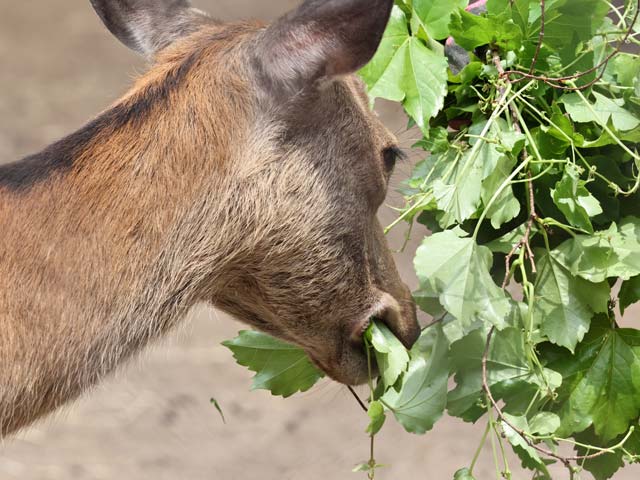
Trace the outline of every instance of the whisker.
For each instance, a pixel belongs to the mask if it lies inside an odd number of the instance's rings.
[[[351,386],[347,386],[347,387],[349,391],[353,396],[356,400],[362,409],[367,413],[368,409],[364,402],[361,399],[355,390]]]

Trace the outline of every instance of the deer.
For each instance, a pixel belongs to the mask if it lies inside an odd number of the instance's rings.
[[[367,379],[367,363],[361,337],[373,317],[385,323],[408,349],[421,334],[411,293],[399,275],[376,214],[385,199],[394,165],[402,155],[395,137],[372,112],[364,84],[355,73],[371,59],[380,43],[394,0],[308,0],[271,24],[255,21],[224,23],[193,7],[188,0],[91,0],[91,4],[109,31],[124,44],[144,56],[150,65],[126,94],[77,131],[26,158],[0,166],[0,437],[7,437],[78,398],[149,345],[181,325],[192,306],[206,302],[257,329],[301,347],[321,370],[340,383],[356,386]]]

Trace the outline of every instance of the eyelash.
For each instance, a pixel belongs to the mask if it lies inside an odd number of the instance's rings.
[[[383,149],[383,158],[386,170],[390,173],[394,168],[396,163],[399,159],[401,161],[407,158],[406,154],[397,146],[394,146]]]

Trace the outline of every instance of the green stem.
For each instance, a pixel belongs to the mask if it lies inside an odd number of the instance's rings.
[[[493,416],[493,412],[492,408],[491,403],[485,395],[485,401],[487,405],[488,411],[489,425],[491,426],[492,434],[490,438],[491,442],[492,450],[496,472],[496,480],[500,480],[501,475],[496,444],[495,437],[499,435],[496,429],[496,425]]]
[[[557,130],[570,144],[575,164],[575,155],[577,154],[580,159],[587,169],[588,169],[596,176],[602,180],[613,190],[618,194],[625,196],[629,196],[635,194],[640,188],[640,172],[635,178],[635,184],[631,189],[625,190],[621,187],[600,173],[596,170],[592,170],[592,166],[576,147],[573,139],[568,135],[556,124],[542,112],[524,98],[518,100],[525,105],[531,113],[536,115],[541,120]]]
[[[527,167],[529,163],[530,157],[524,160],[500,186],[496,191],[487,204],[484,209],[477,223],[476,227],[474,231],[473,236],[474,241],[476,240],[483,222],[486,218],[491,208],[505,189],[510,186],[515,178]]]
[[[530,146],[534,153],[535,158],[539,161],[544,162],[544,160],[541,155],[539,151],[536,143],[528,127],[525,122],[519,109],[515,108],[514,111],[520,123],[520,125],[528,141]]]
[[[541,391],[537,390],[534,395],[527,408],[524,415],[526,417],[528,417],[530,412],[538,398],[540,394],[540,392]]]
[[[558,221],[552,218],[548,217],[538,221],[544,226],[555,226],[563,230],[570,235],[575,238],[576,234],[573,228]]]
[[[511,480],[511,472],[509,467],[506,453],[502,439],[503,438],[501,434],[497,428],[498,424],[494,422],[494,427],[495,435],[498,441],[498,444],[502,458],[503,468],[502,475],[504,479]]]
[[[431,192],[428,192],[423,195],[419,201],[415,203],[410,207],[392,223],[384,229],[385,235],[412,214],[416,211],[420,209],[424,205],[428,203],[427,200],[431,201],[430,200]]]
[[[479,445],[478,446],[473,457],[469,470],[472,475],[473,471],[480,456],[482,450],[486,442],[489,433],[491,429],[491,423],[487,420],[487,424]]]
[[[370,345],[368,340],[365,337],[365,347],[367,359],[368,375],[368,383],[370,391],[370,402],[374,402],[374,393],[371,356],[371,350],[372,346]],[[370,434],[370,453],[368,477],[369,480],[375,480],[376,461],[375,458],[375,433]]]
[[[527,435],[533,440],[539,441],[546,440],[551,440],[555,442],[561,442],[566,443],[593,451],[598,452],[614,453],[618,450],[624,447],[624,446],[635,431],[635,427],[631,426],[623,439],[616,444],[610,447],[598,447],[591,445],[589,445],[565,438],[559,438],[552,435],[545,436]]]

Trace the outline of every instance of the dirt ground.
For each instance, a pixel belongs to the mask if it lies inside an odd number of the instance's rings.
[[[122,369],[117,375],[55,417],[41,423],[0,445],[0,480],[274,480],[297,479],[312,480],[365,478],[363,474],[350,473],[353,466],[367,458],[366,418],[344,388],[327,380],[306,394],[285,401],[263,392],[249,392],[250,374],[236,364],[219,342],[235,335],[242,325],[206,307],[198,308],[180,332],[146,352],[139,361]],[[0,13],[0,162],[14,160],[33,152],[78,127],[124,92],[134,75],[145,67],[141,61],[108,35],[85,0],[26,0],[3,3]],[[390,423],[379,438],[378,461],[391,466],[381,471],[378,479],[445,480],[471,460],[482,429],[446,418],[427,437],[412,437]],[[299,2],[295,0],[198,0],[196,4],[222,18],[273,18]],[[415,286],[411,263],[416,240],[396,259],[406,280]],[[396,106],[381,105],[380,112],[394,131],[401,131],[405,122]],[[496,478],[490,449],[485,451],[476,471],[479,480]],[[208,402],[211,397],[217,398],[227,417],[226,426]],[[632,468],[616,476],[616,480],[639,479],[640,468]],[[390,240],[396,249],[402,242],[402,232],[396,232]],[[380,214],[386,224],[394,217],[388,207]],[[396,182],[408,174],[409,166],[399,168]],[[402,135],[403,144],[411,145],[411,133]],[[565,479],[565,472],[557,469],[554,478]],[[516,469],[515,478],[527,478]],[[423,231],[413,234],[419,240]]]

